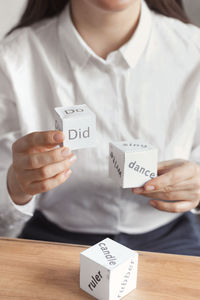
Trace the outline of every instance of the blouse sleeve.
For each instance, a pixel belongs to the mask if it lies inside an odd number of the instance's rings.
[[[16,236],[19,232],[24,224],[30,217],[34,209],[35,203],[35,199],[32,199],[27,205],[21,206],[15,205],[9,195],[7,188],[7,175],[8,169],[12,162],[12,151],[11,151],[13,142],[21,136],[20,129],[20,123],[18,117],[17,107],[11,81],[9,77],[8,71],[6,69],[6,65],[3,59],[2,53],[0,50],[0,236]]]

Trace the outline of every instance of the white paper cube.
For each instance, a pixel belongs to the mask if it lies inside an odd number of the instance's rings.
[[[134,140],[131,142],[114,142],[110,143],[109,152],[109,176],[115,181],[123,188],[132,188],[141,187],[148,181],[156,177],[157,175],[157,168],[158,152],[156,148],[149,144],[141,140]]]
[[[65,139],[63,145],[64,146],[68,147],[72,150],[83,148],[95,147],[96,143],[96,117],[94,113],[84,104],[70,107],[59,107],[55,108],[56,113],[55,129],[62,131],[65,135]]]
[[[138,253],[108,238],[107,238],[84,251],[80,255],[80,287],[85,291],[96,298],[100,300],[113,300],[120,299],[136,288],[137,278]]]

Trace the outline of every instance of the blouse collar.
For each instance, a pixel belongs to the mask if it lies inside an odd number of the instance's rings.
[[[134,33],[128,42],[121,47],[116,51],[109,54],[106,60],[99,57],[87,44],[82,38],[76,29],[72,21],[70,13],[70,7],[68,4],[59,17],[58,27],[60,39],[65,52],[69,59],[71,63],[75,66],[81,67],[85,66],[90,58],[92,57],[97,60],[104,64],[109,64],[114,57],[120,55],[124,58],[128,65],[128,66],[133,68],[137,63],[146,47],[150,36],[152,25],[152,19],[151,12],[144,0],[142,0],[141,5],[141,10],[139,22],[137,27]]]

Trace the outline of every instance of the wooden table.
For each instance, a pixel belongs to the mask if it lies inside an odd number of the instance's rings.
[[[94,299],[79,288],[79,254],[87,247],[64,244],[41,242],[30,241],[15,239],[0,239],[0,300],[75,300]],[[200,299],[200,257],[195,257],[174,255],[158,254],[146,252],[140,252],[139,260],[138,281],[138,288],[124,298],[124,300],[131,300],[135,299],[142,300],[187,300]]]

